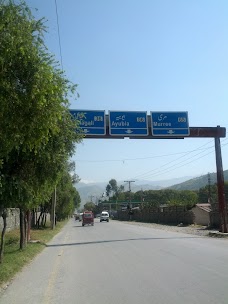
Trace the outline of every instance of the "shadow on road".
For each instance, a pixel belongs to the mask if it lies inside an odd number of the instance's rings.
[[[88,225],[82,226],[83,225],[77,226],[76,225],[72,227],[77,228],[81,228],[90,227],[94,227],[92,225]]]
[[[107,243],[117,242],[136,241],[141,241],[160,240],[170,240],[187,239],[191,239],[202,238],[199,236],[192,236],[188,237],[161,237],[143,238],[138,238],[120,239],[112,240],[94,241],[84,242],[72,243],[56,244],[46,245],[46,247],[55,247],[70,246],[74,246],[89,245]]]

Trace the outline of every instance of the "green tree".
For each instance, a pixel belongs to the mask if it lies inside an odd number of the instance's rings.
[[[85,210],[95,212],[96,206],[93,202],[87,202],[84,206],[84,211],[87,211]]]
[[[81,198],[79,193],[75,187],[74,190],[75,188],[73,198],[74,205],[75,210],[76,209],[80,208],[81,202]]]
[[[72,177],[68,171],[66,170],[62,175],[60,180],[58,184],[57,185],[57,197],[56,210],[56,214],[57,220],[62,220],[70,216],[74,213],[75,208],[78,208],[80,205],[80,197],[78,192],[73,185],[72,178]]]
[[[8,212],[7,208],[4,208],[4,207],[0,205],[0,216],[2,217],[3,221],[3,227],[1,235],[0,250],[0,262],[1,264],[3,260],[4,246],[4,238],[6,230],[7,224],[7,218]]]
[[[109,198],[112,194],[113,199],[116,200],[117,200],[121,192],[122,193],[124,191],[124,187],[123,185],[119,186],[118,185],[116,180],[115,179],[111,179],[106,187],[106,194]]]
[[[69,104],[69,94],[75,94],[76,85],[72,85],[65,77],[58,64],[48,52],[43,40],[45,30],[44,19],[35,20],[28,7],[23,1],[17,4],[12,1],[0,1],[0,104],[1,108],[0,115],[0,137],[1,141],[0,152],[0,201],[1,209],[10,206],[20,207],[21,213],[21,238],[20,247],[23,248],[25,244],[24,225],[25,220],[24,213],[34,206],[49,199],[54,188],[61,176],[66,160],[74,152],[74,144],[80,140],[79,133],[74,131],[78,129],[78,122],[71,119],[68,108]]]
[[[106,195],[109,197],[111,193],[111,189],[112,189],[110,184],[109,183],[106,187]]]
[[[211,202],[217,202],[217,185],[215,184],[213,185],[211,185],[209,189],[209,185],[206,186],[199,189],[198,194],[198,202],[201,203],[208,203],[210,198]]]

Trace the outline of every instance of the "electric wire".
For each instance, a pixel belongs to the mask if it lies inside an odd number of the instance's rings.
[[[59,20],[58,9],[57,4],[57,0],[55,0],[56,16],[57,20],[58,36],[59,46],[60,54],[60,58],[62,71],[63,71],[63,67],[62,52],[61,42],[60,33]]]
[[[174,160],[159,167],[150,171],[150,173],[154,171],[157,171],[162,172],[174,167],[177,167],[175,166],[183,163],[184,163],[188,160],[192,159],[197,156],[203,153],[204,152],[206,151],[202,151],[192,156],[187,158],[187,159],[182,160],[182,161],[172,165],[167,168],[160,170],[160,168],[162,168],[170,164],[171,163],[175,162],[178,160]],[[208,148],[207,150],[211,148],[215,148],[213,147]],[[145,174],[143,176],[147,175],[146,176],[149,174]],[[148,175],[151,176],[151,174]],[[156,172],[155,173],[156,175]]]
[[[140,177],[141,179],[143,175],[144,176],[145,176],[150,173],[155,171],[159,170],[164,167],[171,164],[172,163],[179,161],[180,159],[185,157],[191,153],[200,150],[200,148],[201,148],[211,143],[211,141],[201,146],[194,150],[186,152],[185,154],[177,159],[175,159],[164,164],[165,165],[159,166],[159,167],[148,171],[143,173],[139,174],[133,178],[136,179]],[[212,148],[213,146],[208,147],[210,148],[202,149],[204,150],[198,153],[203,153],[204,151]],[[192,157],[194,157],[193,155]]]
[[[206,150],[209,148],[200,148],[202,147],[209,144],[213,142],[214,141],[211,141],[193,150],[186,151],[174,153],[158,155],[144,157],[134,158],[115,159],[97,160],[76,159],[74,160],[77,162],[95,163],[115,162],[135,161],[140,160],[154,159],[157,158],[167,157],[184,154],[188,154],[199,150]],[[227,138],[222,141],[221,142],[221,143],[228,140],[228,138]]]
[[[210,151],[210,152],[203,155],[197,158],[190,161],[179,166],[178,165],[178,164],[175,165],[167,168],[163,170],[162,170],[159,172],[155,172],[154,174],[150,174],[150,175],[144,177],[144,176],[140,178],[147,179],[149,177],[153,177],[176,170],[177,169],[187,165],[200,159],[212,153],[214,153],[214,151]],[[223,147],[228,145],[228,143],[227,143],[222,146]],[[198,154],[194,156],[194,157],[200,154],[202,153],[198,153]],[[184,161],[184,162],[189,159],[192,159],[190,158],[189,158]],[[183,161],[179,163],[179,164],[183,163]],[[173,167],[175,168],[172,168]]]
[[[116,159],[98,160],[88,160],[76,159],[77,162],[82,162],[95,163],[112,162],[116,162],[131,161],[142,160],[158,158],[174,156],[175,155],[186,154],[191,153],[202,149],[200,148],[211,143],[211,141],[207,143],[203,145],[196,149],[187,151],[180,152],[167,154],[158,155],[145,157],[136,158],[132,158]],[[208,148],[205,148],[201,150],[205,150]]]

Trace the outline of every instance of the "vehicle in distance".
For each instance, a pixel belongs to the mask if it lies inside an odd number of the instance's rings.
[[[105,221],[109,222],[109,213],[107,211],[103,211],[100,215],[100,222]]]
[[[94,223],[94,217],[93,212],[89,211],[85,211],[84,213],[83,211],[82,220],[82,226],[88,225],[92,225],[93,227]]]

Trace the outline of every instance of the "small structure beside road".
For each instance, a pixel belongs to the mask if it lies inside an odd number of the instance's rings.
[[[210,227],[210,219],[211,205],[208,203],[204,203],[206,204],[197,204],[191,209],[194,214],[194,224],[206,226]]]

